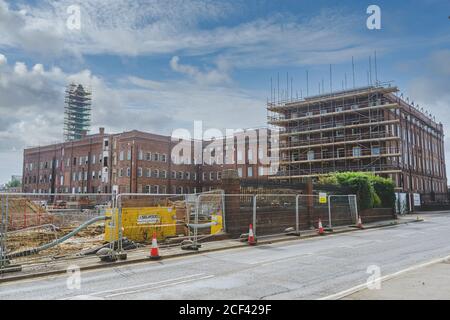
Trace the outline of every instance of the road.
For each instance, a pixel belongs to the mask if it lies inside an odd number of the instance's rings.
[[[173,259],[82,272],[79,288],[71,282],[67,275],[55,276],[0,285],[0,299],[315,299],[329,296],[367,282],[368,277],[367,268],[373,265],[379,266],[383,276],[450,254],[450,214],[425,215],[426,221],[378,229],[373,229],[253,247],[248,247]]]

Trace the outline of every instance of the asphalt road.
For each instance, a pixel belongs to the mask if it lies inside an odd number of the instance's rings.
[[[450,255],[450,212],[448,215],[438,214],[425,216],[426,221],[379,229],[364,230],[355,232],[274,244],[223,251],[162,261],[137,264],[120,267],[82,272],[79,289],[75,278],[64,275],[10,283],[0,284],[0,299],[314,299],[326,297],[366,282],[372,274],[367,273],[367,267],[375,265],[380,267],[381,276],[391,274],[412,266],[445,256]]]

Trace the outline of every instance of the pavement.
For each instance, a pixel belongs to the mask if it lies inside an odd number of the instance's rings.
[[[341,299],[348,300],[436,300],[450,300],[450,259],[445,259],[444,261],[438,262],[408,271],[390,279],[381,282],[380,287],[371,289],[366,288],[344,297]]]
[[[370,275],[369,270],[375,265],[383,276],[395,274],[411,267],[450,255],[450,213],[439,214],[427,214],[424,222],[398,224],[383,228],[338,233],[321,237],[311,237],[306,239],[291,237],[289,241],[269,241],[265,244],[260,241],[256,247],[242,246],[232,249],[207,251],[188,256],[180,256],[155,262],[143,262],[98,269],[82,270],[79,275],[75,273],[49,275],[32,279],[17,280],[12,282],[0,283],[0,299],[317,299],[338,297],[339,293],[365,283]],[[355,293],[364,294],[363,290]]]

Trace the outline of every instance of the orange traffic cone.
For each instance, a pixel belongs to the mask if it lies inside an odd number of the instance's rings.
[[[152,242],[152,246],[150,252],[150,259],[154,259],[155,260],[160,259],[159,251],[157,242],[156,233],[155,231],[153,234]]]
[[[358,227],[360,229],[364,229],[364,227],[363,227],[361,218],[359,215],[358,220],[357,228]]]
[[[320,218],[319,217],[318,226],[318,234],[320,235],[324,235],[324,229]]]
[[[256,245],[256,240],[254,236],[252,224],[249,225],[248,243],[250,245]]]

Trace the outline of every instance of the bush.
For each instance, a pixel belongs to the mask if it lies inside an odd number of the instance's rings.
[[[344,172],[340,173],[335,173],[321,178],[319,182],[323,184],[335,184],[348,189],[350,193],[356,194],[359,208],[364,209],[378,207],[382,207],[393,208],[395,203],[395,194],[394,190],[395,186],[391,179],[383,178],[372,174],[360,172]]]
[[[371,182],[374,188],[376,193],[380,199],[380,207],[389,208],[394,208],[395,204],[395,186],[394,182],[390,179],[372,175],[371,178]]]
[[[356,172],[345,172],[341,173],[335,173],[338,182],[341,186],[345,187],[352,193],[356,194],[358,202],[359,208],[362,209],[373,208],[375,203],[379,201],[379,200],[367,174]]]

